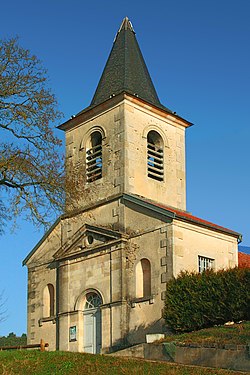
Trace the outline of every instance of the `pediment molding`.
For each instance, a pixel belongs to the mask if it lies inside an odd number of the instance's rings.
[[[98,249],[104,245],[115,243],[123,237],[121,233],[106,228],[85,224],[75,232],[62,246],[59,250],[57,250],[53,256],[55,260],[58,260],[74,256],[80,255],[80,254]]]

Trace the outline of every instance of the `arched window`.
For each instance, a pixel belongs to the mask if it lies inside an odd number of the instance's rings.
[[[140,260],[136,266],[136,296],[137,298],[144,297],[149,297],[151,294],[151,267],[150,263],[148,259],[144,258]]]
[[[93,292],[90,292],[86,294],[86,297],[84,309],[86,310],[99,307],[102,303],[102,299],[101,298],[97,293]]]
[[[163,163],[163,142],[162,137],[155,131],[153,130],[148,133],[147,138],[147,171],[148,177],[159,181],[163,181],[164,174]]]
[[[102,134],[98,131],[94,131],[90,136],[87,142],[86,147],[86,170],[87,182],[92,182],[102,177]]]
[[[43,295],[43,317],[49,317],[54,316],[54,304],[55,306],[54,299],[54,286],[51,284],[46,284],[48,285],[44,288]]]

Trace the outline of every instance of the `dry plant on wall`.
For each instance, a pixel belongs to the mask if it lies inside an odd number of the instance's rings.
[[[80,212],[85,204],[85,202],[96,201],[96,194],[98,191],[98,187],[94,183],[86,184],[85,172],[84,163],[80,162],[74,163],[71,157],[66,162],[66,170],[67,170],[65,186],[66,196],[66,204],[65,211],[66,215],[72,215],[73,213]],[[91,215],[91,213],[88,214]]]

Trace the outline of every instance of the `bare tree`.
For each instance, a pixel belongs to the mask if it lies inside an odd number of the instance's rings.
[[[19,46],[18,42],[16,38],[7,40],[0,40],[0,225],[10,218],[16,217],[22,213],[26,213],[26,218],[37,224],[47,224],[57,210],[62,209],[64,197],[63,176],[63,166],[62,157],[59,151],[60,141],[54,134],[51,124],[60,118],[61,114],[57,108],[57,102],[48,85],[47,73],[38,59],[27,50]]]

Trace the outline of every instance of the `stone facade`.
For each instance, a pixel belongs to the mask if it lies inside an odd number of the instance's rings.
[[[104,353],[145,341],[146,333],[163,333],[166,329],[162,316],[167,281],[184,269],[198,271],[211,266],[218,269],[237,265],[237,253],[238,233],[197,218],[186,212],[185,143],[185,130],[190,123],[161,106],[155,105],[127,92],[121,92],[100,104],[90,107],[59,127],[66,133],[67,186],[68,194],[65,214],[58,219],[23,262],[28,268],[28,343],[38,342],[42,338],[49,343],[49,350],[85,351],[95,353],[100,352]]]
[[[126,94],[114,98],[107,103],[85,112],[60,127],[66,131],[66,156],[69,167],[68,172],[72,179],[72,169],[82,178],[82,184],[85,188],[85,194],[79,194],[77,201],[77,208],[84,208],[101,199],[107,199],[117,194],[125,192],[143,196],[158,202],[184,210],[186,209],[185,162],[185,128],[190,125],[184,120],[176,118],[172,115],[140,101]],[[86,144],[89,137],[94,131],[98,131],[102,134],[103,142],[103,178],[92,183],[91,192],[86,184],[85,170],[86,166]],[[160,185],[153,180],[148,180],[145,161],[147,157],[147,134],[151,131],[156,131],[162,137],[164,144],[164,179]],[[98,190],[98,197],[97,197],[94,190]]]

